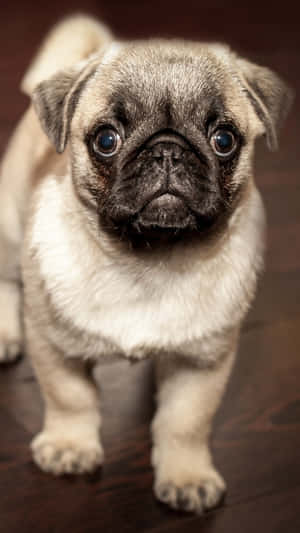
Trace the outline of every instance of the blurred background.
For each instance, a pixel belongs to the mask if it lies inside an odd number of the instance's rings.
[[[149,426],[154,409],[151,364],[147,361],[131,367],[125,361],[100,369],[97,375],[102,388],[104,418],[103,437],[106,450],[106,463],[101,473],[87,479],[54,479],[43,474],[32,465],[28,444],[41,423],[42,404],[30,365],[25,361],[0,371],[0,532],[91,532],[95,531],[156,532],[202,531],[212,533],[234,532],[296,533],[300,531],[299,499],[300,495],[300,192],[300,127],[299,100],[296,96],[293,109],[281,132],[279,152],[269,153],[263,141],[258,143],[255,161],[256,181],[266,203],[269,229],[266,271],[261,280],[257,298],[244,326],[238,360],[223,403],[216,419],[213,440],[216,461],[228,484],[228,495],[224,506],[203,518],[191,517],[170,511],[154,500],[151,490],[152,476],[149,460],[150,449]],[[20,80],[46,31],[61,17],[79,11],[96,15],[109,25],[120,39],[157,36],[224,41],[254,61],[274,69],[298,92],[300,87],[300,9],[298,4],[253,1],[249,3],[211,0],[206,3],[198,0],[136,1],[101,0],[36,2],[15,0],[1,4],[0,53],[1,57],[0,112],[0,150],[4,149],[13,128],[28,104],[28,100],[19,90]],[[22,154],[18,153],[20,168],[22,173]]]

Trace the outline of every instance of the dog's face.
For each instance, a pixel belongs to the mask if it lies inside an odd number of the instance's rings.
[[[223,228],[243,196],[251,179],[252,154],[255,138],[264,133],[271,148],[276,147],[276,131],[289,107],[289,92],[282,82],[270,71],[238,58],[227,48],[219,45],[206,45],[179,42],[150,41],[117,45],[113,44],[107,52],[89,59],[82,65],[64,73],[60,73],[39,85],[34,94],[34,102],[43,126],[59,152],[63,151],[68,139],[71,146],[73,183],[78,197],[97,217],[102,230],[126,238],[135,243],[145,243],[186,238],[191,235],[201,238]]]

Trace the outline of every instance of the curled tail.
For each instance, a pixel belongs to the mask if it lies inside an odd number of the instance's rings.
[[[57,24],[50,30],[37,54],[30,65],[21,83],[21,90],[26,94],[31,96],[34,89],[40,82],[48,78],[58,71],[69,67],[87,57],[112,40],[112,36],[109,29],[99,21],[87,15],[77,14],[66,18]]]

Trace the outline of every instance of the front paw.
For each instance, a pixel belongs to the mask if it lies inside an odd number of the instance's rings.
[[[210,509],[214,508],[221,503],[224,498],[226,490],[225,482],[215,470],[212,475],[204,477],[198,481],[193,480],[191,483],[185,483],[181,485],[172,481],[173,480],[156,482],[154,487],[154,491],[157,498],[162,502],[169,505],[173,509],[197,513],[199,515]]]
[[[80,474],[94,471],[98,467],[103,463],[103,451],[100,443],[96,440],[93,442],[80,442],[71,439],[59,437],[50,433],[45,431],[36,436],[32,442],[31,447],[35,463],[44,471],[57,475],[66,474]]]

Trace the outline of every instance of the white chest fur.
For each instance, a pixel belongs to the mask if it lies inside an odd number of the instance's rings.
[[[106,350],[111,344],[126,355],[142,356],[150,350],[157,349],[193,350],[198,341],[211,333],[233,325],[240,321],[248,307],[254,292],[257,272],[261,264],[262,248],[262,235],[264,220],[262,204],[257,190],[253,187],[241,212],[236,214],[224,239],[214,248],[179,246],[163,258],[152,258],[140,260],[134,255],[109,252],[90,238],[84,229],[76,206],[64,189],[65,185],[48,178],[39,191],[39,199],[33,222],[30,244],[37,252],[41,277],[57,309],[80,330],[99,339],[99,350]]]

